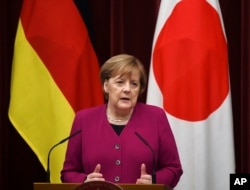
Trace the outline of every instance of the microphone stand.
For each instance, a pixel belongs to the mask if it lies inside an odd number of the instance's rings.
[[[48,154],[47,161],[47,168],[46,175],[47,173],[46,180],[46,181],[50,183],[50,155],[53,149],[59,145],[63,143],[71,138],[75,136],[81,132],[81,130],[79,130],[77,131],[64,139],[59,142],[51,147]]]
[[[150,151],[151,149],[153,159],[153,163],[152,176],[152,184],[156,184],[156,163],[153,149],[152,148],[144,138],[137,132],[135,132],[136,136],[139,137],[140,140],[148,147],[149,147]]]

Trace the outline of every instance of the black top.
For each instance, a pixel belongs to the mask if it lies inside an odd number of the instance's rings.
[[[119,125],[111,124],[112,127],[117,134],[119,136],[124,128],[125,128],[125,125]]]

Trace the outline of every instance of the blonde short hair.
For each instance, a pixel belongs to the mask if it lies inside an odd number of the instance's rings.
[[[131,55],[125,54],[121,54],[114,56],[107,60],[102,66],[100,70],[100,76],[102,84],[103,85],[105,81],[112,77],[119,75],[130,75],[135,69],[139,71],[140,75],[140,93],[141,95],[144,91],[146,87],[147,81],[147,75],[144,67],[142,63],[135,57]]]

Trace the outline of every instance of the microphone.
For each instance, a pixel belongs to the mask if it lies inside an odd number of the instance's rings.
[[[46,175],[47,173],[47,180],[45,181],[50,182],[50,155],[53,149],[57,146],[63,143],[73,137],[77,135],[82,131],[80,130],[77,131],[69,136],[65,138],[50,148],[47,159],[47,170]]]
[[[135,131],[135,135],[151,150],[153,159],[153,163],[152,176],[152,183],[155,184],[156,184],[156,164],[154,152],[152,148],[149,144],[139,133]]]

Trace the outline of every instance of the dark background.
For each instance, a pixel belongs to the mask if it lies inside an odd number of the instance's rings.
[[[144,63],[147,70],[149,69],[151,50],[154,32],[160,0],[77,0],[77,4],[79,8],[85,14],[82,14],[89,31],[100,65],[111,56],[120,53],[124,52],[135,55]],[[13,51],[15,37],[17,25],[22,3],[22,0],[1,0],[0,3],[0,190],[12,190],[16,189],[29,190],[33,189],[33,182],[46,182],[46,174],[35,155],[15,130],[8,118],[8,109],[10,94],[10,81]],[[229,61],[233,111],[236,163],[236,171],[239,173],[250,173],[250,112],[249,113],[250,105],[249,98],[250,82],[249,78],[250,68],[250,48],[249,50],[250,41],[249,37],[250,31],[250,5],[249,0],[219,0],[223,16],[228,43],[229,53]],[[145,94],[140,100],[145,102]]]

